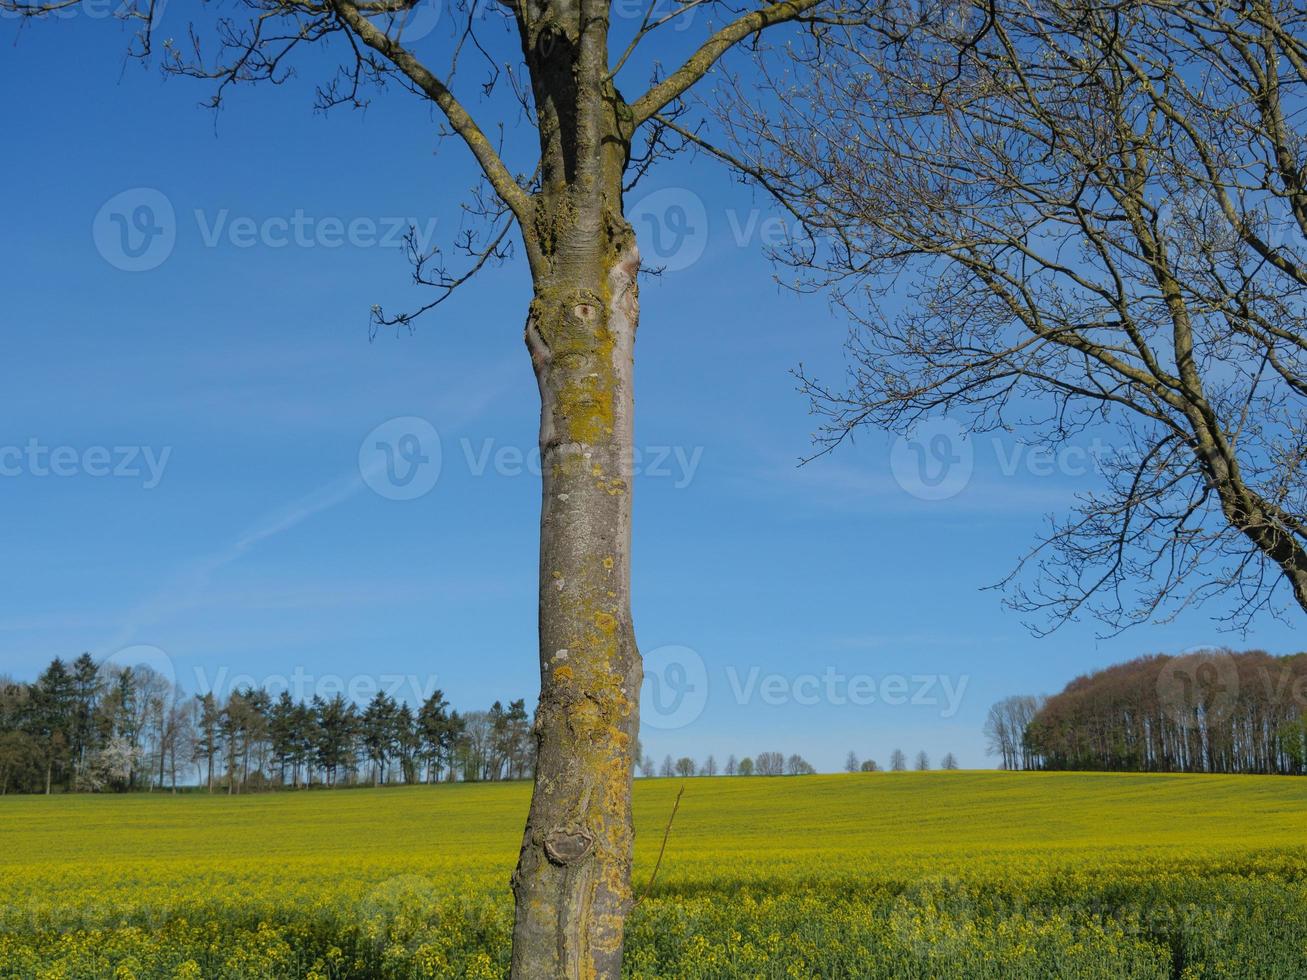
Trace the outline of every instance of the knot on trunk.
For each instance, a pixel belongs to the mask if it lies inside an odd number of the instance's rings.
[[[546,855],[552,863],[562,866],[572,865],[588,854],[593,844],[593,837],[582,830],[560,830],[551,831],[545,838],[544,847]]]

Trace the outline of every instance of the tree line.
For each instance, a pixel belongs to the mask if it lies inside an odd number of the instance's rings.
[[[487,710],[458,712],[438,689],[415,708],[381,691],[362,706],[340,694],[304,700],[250,686],[221,697],[213,693],[191,696],[151,666],[98,663],[87,653],[69,662],[57,657],[31,684],[0,676],[0,793],[172,791],[188,786],[229,794],[268,790],[532,778],[535,770],[532,722],[523,699],[495,703]],[[731,754],[720,767],[714,754],[703,760],[667,755],[659,765],[651,755],[637,750],[641,777],[748,776],[809,775],[817,771],[802,755],[768,751],[740,759]],[[889,768],[906,769],[906,757],[896,749]],[[875,772],[879,766],[870,759],[855,769]],[[919,754],[916,769],[931,768],[924,752]],[[950,753],[942,768],[957,768]]]
[[[0,793],[105,792],[171,789],[198,783],[211,792],[237,793],[270,788],[518,779],[534,775],[531,721],[523,699],[495,703],[487,710],[461,713],[451,708],[442,691],[435,691],[415,708],[381,691],[362,707],[340,694],[303,700],[248,686],[223,697],[210,693],[191,697],[148,665],[97,664],[88,653],[69,663],[57,658],[31,684],[0,677]]]
[[[1145,656],[1074,679],[1061,693],[1047,698],[1025,696],[1006,699],[991,708],[985,727],[991,753],[1001,757],[1003,768],[1024,769],[1277,774],[1307,775],[1307,652],[1275,657],[1263,651],[1235,652],[1223,649],[1174,656],[1161,654]]]
[[[875,772],[882,771],[878,762],[871,758],[860,760],[855,751],[851,750],[846,758],[844,767],[846,772]],[[891,754],[888,769],[894,772],[902,772],[908,769],[907,755],[900,749],[895,748]],[[929,771],[933,768],[929,755],[924,750],[917,753],[912,768],[916,771]],[[953,752],[947,752],[941,760],[939,768],[943,770],[956,770],[960,767]]]
[[[644,778],[663,778],[725,775],[730,776],[786,776],[815,774],[817,770],[800,755],[772,751],[760,753],[754,757],[737,758],[732,753],[720,769],[715,755],[710,755],[700,764],[690,757],[683,756],[675,760],[668,754],[659,766],[650,755],[642,755],[638,773]],[[855,751],[850,751],[845,761],[844,770],[850,773],[883,771],[875,759],[860,760]],[[890,756],[889,771],[905,771],[909,768],[906,754],[900,749],[895,749]],[[912,768],[917,771],[928,771],[933,769],[929,755],[923,750],[916,755]],[[949,751],[941,760],[939,768],[945,770],[956,770],[960,767],[954,754]]]
[[[753,757],[738,758],[732,753],[720,769],[715,756],[710,754],[700,765],[691,757],[683,756],[675,760],[668,754],[659,766],[649,754],[640,755],[639,775],[644,778],[688,778],[698,776],[712,777],[721,774],[728,776],[762,776],[807,775],[815,774],[817,770],[799,754],[792,754],[787,757],[782,752],[768,751]]]

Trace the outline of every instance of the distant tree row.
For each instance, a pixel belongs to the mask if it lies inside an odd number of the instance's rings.
[[[1013,696],[999,702],[991,707],[984,723],[984,732],[989,753],[1000,758],[1000,768],[1012,770],[1036,768],[1037,759],[1026,736],[1030,725],[1045,703],[1046,698],[1033,696]]]
[[[727,776],[770,776],[815,774],[816,769],[799,754],[786,756],[780,752],[763,752],[754,757],[738,758],[732,754],[719,772]],[[644,755],[638,771],[643,778],[686,778],[696,776],[717,776],[720,769],[714,755],[710,755],[700,764],[687,755],[674,760],[669,754],[659,766],[650,755]],[[847,772],[880,772],[880,767],[874,759],[860,761],[855,752],[850,751],[844,767]],[[908,767],[907,758],[901,750],[897,749],[892,753],[890,767],[891,771],[905,771]],[[917,754],[913,768],[919,771],[931,770],[930,758],[924,751]],[[950,751],[942,759],[940,769],[958,770],[957,758]]]
[[[0,676],[0,793],[172,791],[187,785],[230,794],[269,789],[520,779],[534,776],[534,744],[524,699],[494,703],[488,710],[459,713],[439,690],[415,708],[382,692],[360,705],[339,694],[296,701],[289,692],[246,687],[223,698],[210,693],[193,697],[147,665],[97,664],[88,653],[69,663],[57,658],[31,684]],[[650,755],[637,752],[641,777],[809,775],[817,770],[800,755],[769,751],[738,759],[732,754],[720,768],[716,758],[666,757],[659,766]],[[878,763],[849,752],[847,771],[878,771]],[[907,756],[898,748],[892,753],[889,770],[907,770]],[[914,769],[932,768],[926,752],[918,753]],[[942,759],[941,769],[958,768],[951,752]]]
[[[1212,650],[1178,656],[1156,655],[1143,657],[1074,679],[1061,693],[1048,698],[1012,697],[992,707],[984,727],[991,753],[1000,757],[1004,768],[1183,772],[1307,774],[1307,653],[1278,657],[1259,651]]]
[[[211,695],[200,696],[195,761],[202,766],[205,785],[212,791],[217,784],[234,793],[250,786],[307,787],[367,784],[374,785],[519,779],[533,775],[530,721],[522,698],[506,706],[497,700],[489,710],[460,713],[451,709],[442,691],[437,690],[416,709],[381,692],[361,708],[339,694],[328,700],[316,696],[307,702],[297,702],[284,690],[275,701],[262,690],[243,690],[220,703]]]
[[[855,751],[850,750],[846,759],[844,768],[846,772],[881,772],[881,766],[873,759],[860,760]],[[907,770],[907,757],[901,749],[896,749],[891,753],[889,770],[899,772]],[[915,758],[913,768],[917,771],[928,771],[932,768],[929,755],[924,751],[920,751]],[[953,752],[948,752],[941,761],[940,768],[944,770],[957,770],[959,766]]]
[[[163,789],[198,783],[213,792],[237,793],[252,789],[524,778],[534,773],[533,744],[524,699],[494,703],[489,710],[458,713],[437,690],[416,709],[382,692],[362,707],[340,695],[297,702],[284,690],[276,698],[263,689],[244,688],[222,699],[211,694],[192,697],[148,666],[99,665],[85,653],[70,664],[57,659],[31,684],[0,677],[0,793],[100,792]]]
[[[721,771],[728,776],[759,776],[810,775],[816,772],[815,768],[798,754],[792,754],[787,757],[782,752],[763,752],[754,757],[746,757],[739,759],[734,755],[730,755]],[[705,776],[716,776],[719,772],[717,761],[713,755],[709,755],[701,765],[687,755],[673,761],[671,755],[666,756],[661,765],[657,765],[651,756],[643,755],[639,767],[640,775],[645,778],[661,778]]]

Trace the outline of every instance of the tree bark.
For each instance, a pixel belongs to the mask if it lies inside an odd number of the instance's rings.
[[[615,978],[620,976],[625,916],[631,904],[631,785],[642,670],[630,614],[630,575],[633,345],[637,326],[639,254],[628,224],[609,218],[610,227],[592,236],[595,254],[555,263],[548,276],[538,276],[525,334],[542,402],[540,444],[543,471],[539,611],[541,697],[534,728],[539,755],[531,807],[513,885],[517,904],[512,964],[514,978]]]

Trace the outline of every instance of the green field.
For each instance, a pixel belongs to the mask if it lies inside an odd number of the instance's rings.
[[[1280,777],[936,772],[783,778],[689,779],[657,885],[630,918],[627,962],[633,977],[1307,977],[1307,779]],[[468,785],[227,797],[182,795],[0,799],[0,975],[54,977],[319,977],[504,976],[508,960],[512,905],[508,889],[529,793],[528,784]],[[679,781],[637,781],[637,893],[646,882]]]

